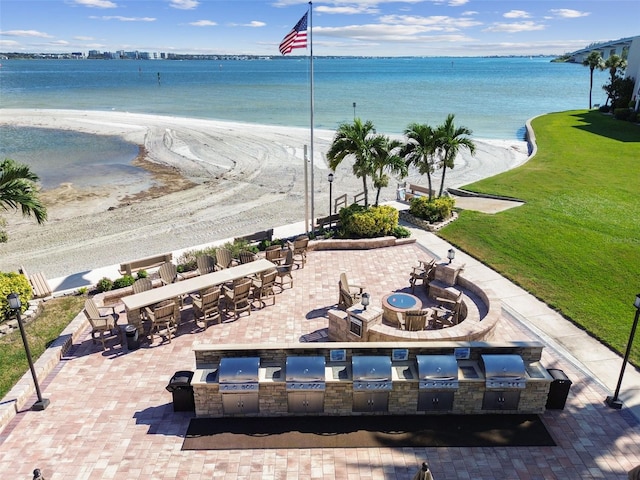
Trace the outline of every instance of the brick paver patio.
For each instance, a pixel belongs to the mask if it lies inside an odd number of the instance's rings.
[[[174,371],[194,369],[193,343],[256,343],[326,341],[327,312],[338,300],[337,284],[340,271],[347,271],[351,282],[367,285],[374,305],[388,292],[408,288],[409,271],[425,253],[418,244],[370,250],[310,252],[305,269],[294,270],[294,287],[277,295],[276,304],[242,316],[239,320],[209,327],[205,332],[194,325],[190,308],[185,309],[177,337],[170,343],[159,341],[131,352],[119,344],[103,353],[99,344],[93,345],[87,332],[42,384],[44,396],[52,401],[44,412],[21,411],[0,434],[0,480],[30,479],[33,468],[40,468],[47,480],[79,479],[180,480],[257,478],[264,479],[411,479],[424,459],[429,461],[436,480],[461,479],[626,479],[626,472],[640,463],[640,425],[629,412],[611,410],[602,403],[607,391],[554,348],[544,348],[543,363],[547,368],[561,368],[573,382],[565,410],[549,410],[541,417],[559,446],[554,447],[456,448],[389,448],[180,451],[191,413],[173,413],[170,393],[164,389]],[[520,340],[541,340],[515,319],[502,318],[495,341]],[[119,324],[126,324],[123,312]]]

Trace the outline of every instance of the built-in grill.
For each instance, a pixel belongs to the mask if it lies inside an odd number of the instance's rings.
[[[458,375],[458,364],[454,355],[417,355],[418,372],[420,381],[419,384],[419,389],[426,390],[455,390],[459,388]]]
[[[321,356],[291,356],[286,358],[286,385],[287,391],[325,391],[325,359]]]
[[[391,361],[390,357],[378,356],[352,356],[353,387],[354,391],[387,391],[392,390],[391,371]]]
[[[238,357],[236,358],[222,358],[220,362],[218,378],[219,384],[219,389],[221,393],[257,392],[259,389],[259,373],[260,357]]]
[[[513,354],[483,354],[481,358],[486,380],[486,388],[503,390],[508,389],[522,389],[526,388],[526,371],[524,362],[521,356]]]

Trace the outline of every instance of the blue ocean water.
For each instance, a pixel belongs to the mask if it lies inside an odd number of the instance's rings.
[[[314,58],[314,122],[317,128],[332,129],[356,116],[373,122],[379,132],[400,134],[409,123],[415,122],[439,125],[450,112],[456,115],[455,123],[470,128],[475,138],[523,139],[525,120],[540,114],[588,107],[589,70],[581,65],[550,62],[551,58],[454,58]],[[310,123],[310,65],[308,59],[287,57],[282,59],[198,61],[4,60],[0,69],[0,104],[2,108],[54,108],[122,111],[292,126],[308,127]],[[604,103],[605,95],[601,87],[607,80],[606,72],[595,71],[593,103]],[[11,138],[4,134],[0,151]]]

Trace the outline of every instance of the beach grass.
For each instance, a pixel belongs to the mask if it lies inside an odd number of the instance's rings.
[[[640,288],[640,193],[640,126],[614,119],[597,111],[569,111],[536,117],[532,123],[538,145],[538,154],[521,167],[464,187],[469,190],[518,198],[527,202],[523,206],[492,215],[463,210],[458,220],[440,231],[442,237],[493,268],[543,301],[605,344],[619,352],[625,351],[635,312],[633,303]],[[635,342],[630,359],[635,365],[640,366],[640,342]]]
[[[86,296],[68,296],[49,300],[44,303],[43,309],[35,321],[26,323],[25,329],[29,346],[34,362],[60,334],[82,309]],[[0,398],[4,397],[7,393],[29,369],[25,348],[19,330],[15,330],[11,333],[0,337]]]

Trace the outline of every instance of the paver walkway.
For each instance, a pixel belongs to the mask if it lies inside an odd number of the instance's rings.
[[[98,345],[92,344],[87,332],[43,383],[43,393],[52,403],[44,412],[22,411],[0,434],[0,480],[29,479],[34,468],[40,468],[47,480],[100,479],[146,480],[236,478],[285,479],[411,479],[423,460],[429,460],[435,479],[626,479],[626,472],[640,463],[640,423],[629,409],[611,410],[602,402],[609,391],[561,345],[527,325],[527,317],[543,318],[549,313],[522,300],[521,291],[479,263],[460,255],[456,260],[466,263],[465,274],[499,293],[506,307],[495,341],[538,340],[546,343],[542,361],[547,368],[561,368],[573,382],[565,410],[547,411],[542,417],[558,445],[554,447],[458,448],[379,448],[213,451],[180,451],[191,413],[173,413],[170,394],[164,388],[174,371],[194,369],[193,343],[264,343],[326,340],[327,310],[336,304],[339,271],[347,271],[352,282],[367,285],[374,305],[385,293],[408,287],[408,272],[428,252],[444,257],[448,246],[434,235],[418,232],[419,244],[365,251],[325,251],[309,253],[305,269],[294,270],[294,287],[277,295],[276,305],[252,311],[251,315],[201,331],[193,323],[190,310],[185,310],[177,337],[170,343],[156,342],[131,352],[119,344],[103,353]]]

